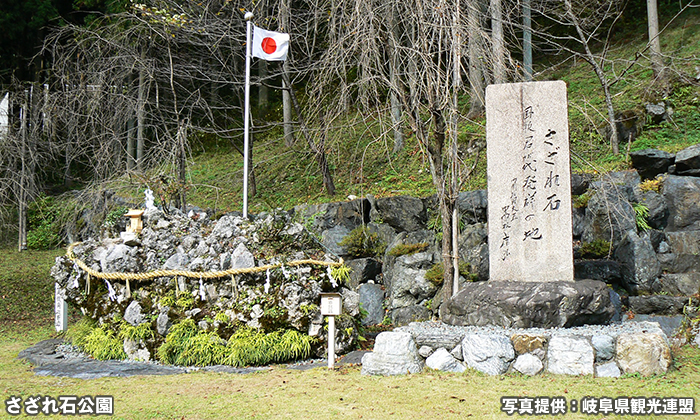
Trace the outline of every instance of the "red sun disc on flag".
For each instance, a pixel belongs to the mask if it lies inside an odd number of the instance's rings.
[[[277,45],[274,39],[270,37],[265,37],[262,41],[261,45],[262,49],[266,54],[270,54],[274,53],[277,49]]]

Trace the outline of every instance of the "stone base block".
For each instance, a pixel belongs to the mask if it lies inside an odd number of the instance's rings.
[[[468,325],[481,326],[492,325],[515,328],[550,327],[569,327],[590,324],[607,324],[612,320],[616,312],[611,296],[613,292],[603,282],[595,280],[583,280],[574,282],[561,281],[549,282],[535,282],[495,281],[470,283],[440,307],[440,319],[447,324],[463,326]]]

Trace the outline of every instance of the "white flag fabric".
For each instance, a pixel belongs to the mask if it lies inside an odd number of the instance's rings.
[[[253,25],[252,56],[269,61],[285,61],[286,59],[289,47],[289,34],[270,31],[265,30]]]
[[[8,134],[9,130],[9,93],[6,93],[0,102],[0,136],[4,137]]]

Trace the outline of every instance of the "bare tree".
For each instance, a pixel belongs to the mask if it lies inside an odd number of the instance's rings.
[[[52,159],[53,148],[46,135],[47,124],[46,116],[42,111],[43,95],[41,85],[23,85],[16,82],[12,87],[8,100],[16,106],[9,106],[9,125],[0,132],[0,221],[3,225],[3,231],[18,232],[17,241],[19,252],[28,248],[28,211],[29,205],[39,193],[39,186],[48,162]],[[16,230],[11,226],[13,222],[12,209],[17,209]]]
[[[534,0],[531,8],[551,23],[562,26],[571,30],[563,35],[557,35],[557,32],[547,30],[548,28],[537,31],[537,35],[540,40],[556,50],[563,51],[583,59],[592,67],[601,85],[606,105],[608,130],[612,149],[614,154],[619,154],[619,143],[615,108],[612,100],[611,87],[613,82],[604,69],[608,61],[611,38],[610,34],[616,21],[620,18],[624,4],[624,0]],[[603,45],[595,53],[592,47],[595,42]]]
[[[465,36],[473,36],[467,23],[468,9],[477,6],[476,2],[436,0],[407,3],[374,0],[345,0],[336,2],[336,20],[343,23],[334,29],[337,38],[323,54],[312,79],[312,94],[317,99],[313,112],[342,112],[333,96],[338,89],[356,92],[356,103],[364,109],[375,109],[382,106],[379,100],[386,93],[394,94],[399,99],[407,121],[427,154],[430,173],[437,192],[442,222],[442,256],[444,271],[444,294],[448,297],[457,291],[454,285],[459,226],[455,217],[457,198],[462,182],[469,177],[471,168],[465,169],[458,142],[458,125],[463,118],[457,106],[457,97],[470,89],[460,82],[465,71],[462,49]],[[349,80],[339,77],[350,63],[357,74],[356,78]],[[488,57],[487,51],[482,51],[481,57]]]

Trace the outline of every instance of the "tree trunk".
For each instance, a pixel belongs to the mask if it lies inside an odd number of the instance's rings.
[[[288,77],[283,77],[283,89],[282,93],[283,105],[283,119],[285,146],[290,147],[295,143],[292,116],[292,107],[290,95],[291,86],[288,85],[289,66],[288,61],[284,61],[282,66],[283,72]],[[287,32],[290,25],[290,0],[282,0],[280,4],[280,19],[280,30],[283,32]]]
[[[135,122],[134,118],[129,118],[127,121],[127,171],[133,171],[135,167],[136,159],[135,161],[136,142],[135,135],[134,137]]]
[[[451,144],[449,156],[449,161],[451,177],[449,190],[449,194],[445,196],[449,199],[448,210],[451,210],[449,220],[450,220],[452,236],[450,252],[452,269],[452,286],[449,296],[452,296],[458,292],[459,286],[459,255],[458,251],[459,235],[459,209],[455,204],[459,193],[460,185],[458,158],[458,138],[459,130],[458,125],[459,119],[458,98],[461,87],[461,54],[462,38],[458,28],[460,7],[459,2],[453,18],[452,49],[452,97],[450,113],[450,136]]]
[[[490,0],[490,5],[492,28],[493,67],[494,79],[494,83],[498,84],[506,82],[505,54],[504,41],[502,4],[500,0]]]
[[[295,94],[294,93],[289,82],[288,76],[285,74],[283,76],[290,87],[289,91],[291,100],[298,119],[298,123],[304,136],[306,139],[310,149],[314,154],[316,160],[322,175],[324,187],[329,196],[333,196],[335,193],[335,186],[327,163],[325,149],[324,141],[322,140],[319,145],[316,145],[306,129],[302,112]]]
[[[613,153],[615,155],[619,154],[619,142],[616,117],[609,86],[607,80],[602,72],[601,68],[596,71],[603,87],[608,116],[610,133],[610,140]]]
[[[262,59],[258,61],[258,67],[259,75],[261,82],[258,88],[258,119],[267,112],[269,100],[269,90],[265,83],[268,75],[268,66],[267,61]]]
[[[565,0],[566,11],[577,32],[579,39],[583,46],[585,53],[583,57],[593,68],[604,91],[604,96],[607,108],[611,147],[614,155],[619,154],[619,143],[614,106],[612,100],[612,96],[610,92],[610,86],[604,71],[595,59],[595,57],[589,47],[587,38],[583,32],[573,11],[570,0]]]
[[[656,79],[663,78],[663,68],[664,70],[663,60],[661,54],[661,48],[659,36],[659,27],[657,5],[657,0],[647,0],[648,26],[648,30],[651,56],[651,60],[654,76]]]
[[[443,281],[443,298],[448,299],[456,293],[457,289],[455,286],[455,274],[458,276],[458,272],[455,273],[453,252],[456,247],[454,240],[454,234],[453,229],[457,229],[453,224],[454,201],[446,194],[440,198],[440,210],[442,222],[442,262],[444,270]]]
[[[392,124],[394,135],[394,140],[393,153],[397,153],[403,149],[404,137],[403,139],[402,114],[401,102],[398,93],[400,80],[397,74],[398,60],[395,42],[394,39],[399,39],[401,34],[397,34],[398,28],[395,22],[394,15],[396,12],[392,7],[388,20],[388,26],[390,29],[391,48],[389,50],[390,87],[390,100]]]
[[[468,6],[467,13],[467,29],[470,35],[467,42],[469,67],[468,78],[471,88],[471,97],[470,110],[466,118],[473,118],[483,113],[484,109],[484,96],[485,92],[483,76],[483,62],[481,58],[482,50],[479,42],[481,29],[480,20],[480,16],[481,10],[478,2],[473,2]]]
[[[184,214],[186,211],[187,206],[186,197],[186,152],[187,130],[187,122],[181,122],[177,134],[177,144],[178,150],[177,154],[178,176],[177,205]]]
[[[136,167],[138,171],[142,171],[144,168],[144,154],[145,132],[145,110],[146,72],[142,65],[139,72],[137,106],[136,112],[137,120],[137,136],[136,159]],[[142,59],[144,56],[142,53]]]
[[[403,143],[402,110],[400,101],[395,91],[391,90],[390,93],[391,113],[394,136],[394,141],[393,152],[396,153],[403,149]],[[392,66],[391,75],[392,80],[391,83],[393,85],[397,84],[395,73]]]
[[[523,0],[523,68],[525,81],[532,81],[533,70],[532,53],[532,34],[531,11],[531,0]]]
[[[290,147],[295,143],[292,118],[292,106],[290,96],[290,91],[291,87],[287,85],[286,77],[283,81],[283,89],[282,93],[283,99],[283,117],[285,146]],[[288,74],[288,66],[286,62],[283,65],[283,70],[285,74]]]

